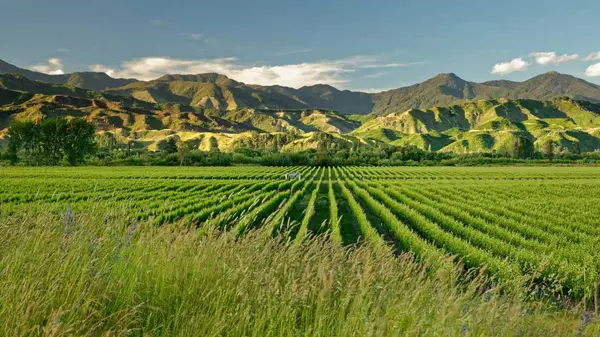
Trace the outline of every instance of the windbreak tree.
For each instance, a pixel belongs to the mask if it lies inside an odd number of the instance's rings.
[[[48,118],[35,123],[31,121],[21,121],[13,120],[10,125],[9,132],[8,157],[12,164],[18,163],[21,154],[26,162],[33,165],[58,165],[64,158],[72,165],[82,162],[85,156],[94,152],[96,148],[94,140],[95,129],[94,125],[80,118],[69,119],[63,118]]]
[[[64,118],[49,118],[41,121],[37,126],[39,137],[37,141],[40,146],[40,152],[41,158],[38,158],[40,162],[46,165],[57,165],[64,156],[66,141],[66,136],[68,133],[68,126],[69,122]]]
[[[8,132],[9,139],[8,150],[8,158],[13,165],[19,161],[19,152],[21,151],[25,156],[27,160],[34,164],[36,164],[39,159],[39,151],[40,147],[39,134],[39,130],[33,122],[29,121],[23,121],[13,120],[10,125]]]
[[[95,153],[96,145],[94,141],[95,128],[93,124],[89,123],[85,119],[76,118],[70,120],[68,124],[67,131],[65,135],[64,150],[67,162],[72,165],[75,165],[84,161],[86,155]]]

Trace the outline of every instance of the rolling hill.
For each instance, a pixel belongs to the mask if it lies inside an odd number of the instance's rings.
[[[98,92],[62,85],[31,81],[20,75],[0,75],[0,139],[5,138],[9,124],[12,119],[23,120],[38,120],[43,118],[60,116],[83,117],[95,124],[99,133],[105,136],[109,136],[122,144],[130,144],[135,147],[145,147],[152,150],[159,149],[166,139],[174,137],[190,142],[201,148],[210,148],[211,141],[224,150],[230,149],[233,144],[242,138],[254,137],[258,134],[290,133],[298,139],[309,139],[316,133],[345,134],[357,128],[360,124],[332,111],[315,109],[283,110],[240,108],[224,111],[210,107],[194,106],[178,103],[151,103],[130,97]]]
[[[463,153],[478,152],[504,151],[516,135],[528,137],[539,147],[548,140],[552,141],[556,147],[568,151],[576,147],[580,151],[588,152],[600,149],[600,104],[576,100],[566,97],[559,97],[548,101],[520,99],[479,100],[446,107],[435,107],[428,109],[410,109],[406,111],[373,118],[365,122],[350,134],[369,139],[374,139],[396,145],[414,145],[426,149]]]

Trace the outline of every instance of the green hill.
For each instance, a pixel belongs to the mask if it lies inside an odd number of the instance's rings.
[[[435,107],[428,109],[412,109],[399,113],[393,113],[371,119],[365,122],[354,132],[361,133],[379,129],[388,129],[409,134],[424,134],[432,132],[445,132],[456,129],[462,131],[477,130],[484,131],[517,130],[531,132],[541,129],[563,129],[592,127],[600,125],[600,104],[576,100],[566,97],[559,97],[548,101],[541,101],[525,99],[517,99],[479,100],[446,107]]]
[[[473,101],[447,107],[436,107],[428,109],[411,109],[401,113],[395,113],[370,119],[353,131],[352,135],[381,141],[397,145],[415,145],[424,149],[438,150],[462,153],[504,151],[515,135],[525,136],[531,139],[539,148],[548,140],[553,142],[557,151],[571,151],[575,149],[582,151],[594,151],[600,149],[598,138],[600,123],[600,104],[576,100],[566,97],[560,97],[547,101],[542,101],[523,99],[512,100],[506,99]]]
[[[482,84],[507,89],[511,91],[507,98],[525,98],[537,100],[547,100],[559,96],[568,96],[574,99],[597,102],[600,102],[600,86],[583,80],[570,75],[563,74],[553,71],[533,77],[525,82],[514,82],[506,81],[486,82]]]
[[[420,84],[379,93],[374,96],[374,105],[372,113],[378,115],[386,115],[392,113],[402,112],[413,108],[426,109],[436,106],[445,106],[458,104],[473,100],[509,98],[518,99],[549,100],[556,97],[567,96],[575,99],[596,102],[600,102],[600,86],[585,81],[575,77],[554,72],[547,72],[524,82],[500,81],[494,81],[479,83],[465,81],[454,74],[441,74]]]
[[[383,143],[394,145],[413,145],[427,150],[463,153],[478,152],[505,152],[517,135],[530,138],[538,148],[550,140],[556,151],[595,151],[600,149],[600,104],[563,97],[547,101],[520,99],[479,100],[445,107],[435,107],[428,109],[411,109],[404,112],[366,118],[342,115],[331,110],[305,109],[259,109],[239,107],[224,111],[209,107],[195,106],[179,103],[151,103],[128,97],[97,92],[66,86],[31,81],[16,75],[0,75],[0,135],[5,134],[11,119],[37,120],[48,117],[61,116],[84,117],[96,124],[99,133],[124,144],[131,143],[137,147],[146,147],[152,150],[160,149],[168,138],[176,137],[202,149],[208,149],[217,146],[223,150],[233,150],[236,146],[271,147],[286,151],[317,148],[324,142],[340,148],[357,146],[376,146]],[[45,93],[30,93],[22,89],[34,90]]]
[[[150,103],[130,97],[91,91],[69,86],[31,81],[19,75],[0,75],[0,140],[5,138],[9,124],[12,119],[23,120],[39,120],[44,118],[61,116],[84,117],[95,124],[99,134],[122,144],[132,143],[134,147],[145,147],[152,150],[160,149],[167,138],[176,137],[192,144],[199,149],[209,149],[215,145],[224,150],[230,150],[239,139],[252,137],[257,134],[290,133],[297,140],[306,138],[303,134],[315,133],[342,134],[353,130],[360,124],[332,111],[315,109],[307,110],[280,110],[241,108],[223,111],[209,107],[195,106],[178,103]],[[27,91],[39,92],[34,94]]]

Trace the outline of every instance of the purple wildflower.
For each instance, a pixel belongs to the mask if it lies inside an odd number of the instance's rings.
[[[127,234],[126,239],[125,247],[127,247],[129,244],[132,236],[134,232],[137,227],[137,220],[138,219],[134,220]]]
[[[583,334],[589,324],[591,320],[591,312],[587,311],[583,313],[582,320],[582,324],[578,330],[576,337],[577,336],[583,336]]]
[[[64,224],[65,224],[65,228],[68,229],[69,224],[70,224],[72,212],[71,206],[69,205],[68,204],[67,209],[65,214],[66,218]]]
[[[66,236],[69,236],[73,230],[71,227],[72,224],[74,224],[75,220],[73,215],[71,206],[67,204],[67,209],[65,215],[65,219],[64,226],[65,224],[64,232]]]

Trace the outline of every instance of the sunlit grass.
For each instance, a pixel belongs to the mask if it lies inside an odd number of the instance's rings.
[[[367,245],[343,247],[324,236],[303,241],[299,244],[287,244],[285,240],[272,239],[260,232],[252,232],[241,238],[232,232],[223,233],[174,225],[160,227],[142,221],[134,225],[126,223],[128,205],[107,209],[93,206],[88,209],[72,211],[67,222],[65,213],[38,207],[0,219],[0,336],[362,336],[576,336],[597,336],[600,332],[596,320],[583,318],[580,311],[555,310],[543,303],[522,302],[512,292],[500,293],[495,287],[485,291],[484,280],[476,275],[468,283],[458,270],[437,269],[435,265],[442,262],[416,263],[410,254],[395,256],[388,250],[374,249]]]

